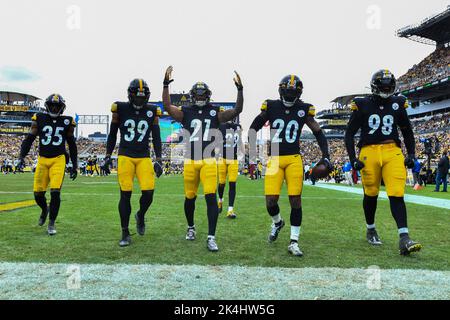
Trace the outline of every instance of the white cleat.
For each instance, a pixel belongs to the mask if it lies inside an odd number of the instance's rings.
[[[301,251],[297,242],[291,242],[289,246],[288,247],[288,252],[291,254],[295,256],[299,256],[299,257],[303,256],[303,252]]]
[[[193,228],[188,227],[186,235],[186,240],[192,241],[196,239],[196,233],[195,228],[191,227]]]
[[[207,243],[207,247],[209,251],[213,252],[217,252],[219,249],[216,242],[214,238],[209,238],[208,236]]]

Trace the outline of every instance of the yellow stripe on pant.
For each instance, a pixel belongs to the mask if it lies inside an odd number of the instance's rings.
[[[361,171],[361,176],[365,194],[372,197],[378,196],[382,178],[383,179],[386,189],[387,196],[399,197],[403,197],[405,192],[406,177],[407,173],[404,163],[404,157],[400,148],[394,143],[388,144],[370,145],[362,147],[359,158],[365,166]]]

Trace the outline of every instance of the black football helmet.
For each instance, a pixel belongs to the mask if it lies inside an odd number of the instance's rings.
[[[371,85],[372,93],[377,96],[382,97],[380,98],[386,99],[392,96],[395,92],[397,87],[396,80],[395,76],[388,70],[379,70],[372,76]]]
[[[197,82],[196,85],[195,83],[189,93],[193,104],[199,107],[203,107],[209,104],[212,93],[207,84],[203,82]]]
[[[133,80],[132,80],[128,88],[128,97],[129,101],[136,109],[140,109],[145,105],[148,103],[150,96],[150,90],[146,82],[142,79],[135,79]]]
[[[283,78],[280,82],[279,86],[279,90],[280,98],[286,107],[292,107],[300,98],[303,92],[303,84],[299,77],[295,75],[288,75]]]
[[[64,111],[66,107],[65,101],[63,97],[61,95],[57,94],[51,94],[45,101],[45,105],[47,113],[52,117],[55,118],[61,115]]]

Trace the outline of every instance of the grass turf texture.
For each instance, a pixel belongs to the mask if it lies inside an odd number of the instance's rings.
[[[287,252],[289,237],[289,222],[285,227],[276,243],[268,244],[266,239],[270,228],[271,221],[265,210],[262,181],[250,181],[241,177],[238,182],[238,195],[235,206],[238,216],[237,220],[227,220],[223,212],[219,217],[217,236],[220,251],[214,254],[206,250],[207,223],[204,197],[198,196],[196,213],[197,240],[193,242],[184,241],[186,225],[183,209],[183,184],[181,176],[163,177],[157,181],[154,203],[147,216],[147,234],[143,237],[134,234],[132,246],[119,249],[120,225],[117,207],[119,192],[115,175],[107,178],[79,177],[74,183],[67,178],[63,187],[60,215],[57,222],[58,235],[51,237],[46,235],[45,229],[36,226],[40,208],[34,207],[0,213],[1,242],[0,261],[11,262],[137,264],[161,264],[232,265],[297,268],[312,267],[365,268],[374,264],[383,269],[415,269],[450,270],[450,240],[448,232],[450,210],[418,205],[408,204],[410,235],[423,243],[424,249],[419,254],[404,258],[398,254],[398,238],[395,223],[391,216],[388,201],[380,199],[377,214],[377,228],[385,245],[381,247],[370,247],[365,240],[365,224],[362,212],[362,196],[336,191],[326,190],[305,185],[303,204],[304,217],[300,243],[305,254],[303,258],[290,257]],[[32,199],[32,174],[0,176],[0,203]],[[290,210],[284,188],[280,204],[282,216],[288,221]],[[132,198],[133,212],[137,211],[140,192],[136,192]],[[135,234],[135,224],[132,216],[129,229]]]

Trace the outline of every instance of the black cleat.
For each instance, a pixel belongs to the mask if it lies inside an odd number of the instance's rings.
[[[366,237],[369,244],[374,245],[372,246],[377,246],[382,245],[382,243],[379,236],[378,235],[376,229],[367,229]]]
[[[403,236],[405,237],[401,237],[399,243],[399,250],[401,255],[408,255],[413,252],[417,252],[421,250],[422,246],[421,244],[410,239],[409,236]]]
[[[130,245],[131,243],[131,239],[130,235],[128,231],[123,231],[122,234],[122,238],[119,243],[120,248],[121,247],[125,247]]]
[[[268,239],[269,242],[273,242],[277,240],[278,236],[278,235],[281,230],[285,225],[285,224],[284,220],[281,220],[279,224],[279,225],[274,224],[273,222],[272,227],[272,228],[270,233]]]
[[[136,221],[136,226],[137,232],[140,236],[144,236],[145,234],[145,229],[146,229],[144,217],[141,218],[139,214],[140,213],[136,213],[135,217]]]
[[[47,208],[47,210],[42,212],[39,218],[38,223],[39,226],[43,226],[45,223],[49,212],[49,208]]]

